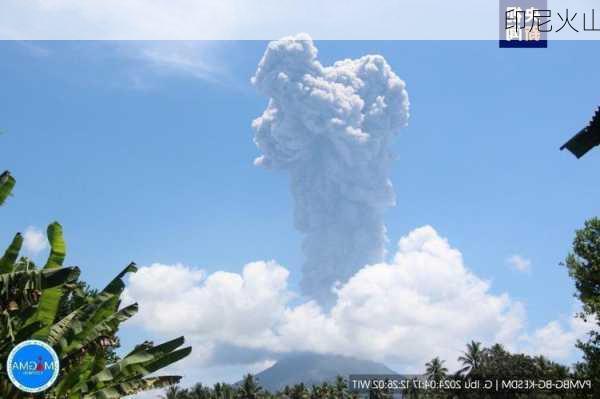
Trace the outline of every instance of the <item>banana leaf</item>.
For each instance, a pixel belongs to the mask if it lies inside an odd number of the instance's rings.
[[[23,236],[18,232],[13,239],[11,243],[0,260],[0,274],[4,273],[8,273],[13,271],[15,262],[16,262],[23,243]]]
[[[7,197],[11,194],[12,190],[16,183],[15,179],[11,176],[9,171],[4,171],[0,176],[0,206],[3,205]]]
[[[61,299],[63,295],[63,290],[60,286],[44,290],[36,313],[30,322],[41,322],[44,326],[39,331],[34,334],[33,338],[43,340],[47,338],[50,326],[54,323]],[[51,248],[49,258],[43,270],[49,270],[61,267],[64,261],[66,254],[66,246],[63,234],[62,227],[59,223],[55,222],[48,226],[47,233],[48,240]]]

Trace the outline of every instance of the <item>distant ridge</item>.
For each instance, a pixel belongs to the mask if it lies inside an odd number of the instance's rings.
[[[303,383],[308,387],[325,382],[333,382],[338,374],[347,379],[350,374],[396,374],[395,372],[383,364],[371,361],[338,355],[327,355],[311,353],[295,353],[285,357],[269,368],[255,375],[258,383],[265,389],[271,392],[279,391],[288,385]]]

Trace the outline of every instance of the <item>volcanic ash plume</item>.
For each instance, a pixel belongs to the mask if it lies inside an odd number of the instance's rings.
[[[395,195],[389,177],[390,164],[393,159],[390,149],[392,139],[407,120],[409,104],[404,82],[393,72],[383,57],[372,54],[355,60],[342,60],[329,67],[322,66],[317,59],[317,50],[309,36],[301,34],[270,43],[252,80],[257,89],[270,98],[267,110],[253,122],[255,143],[263,154],[255,160],[255,164],[269,168],[284,170],[290,174],[292,191],[295,203],[295,227],[304,234],[303,249],[306,257],[303,269],[302,290],[327,308],[334,303],[332,287],[336,281],[344,282],[364,265],[382,261],[385,255],[386,231],[383,221],[383,210],[395,205]]]

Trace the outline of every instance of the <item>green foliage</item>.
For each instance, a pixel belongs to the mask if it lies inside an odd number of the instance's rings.
[[[15,179],[11,176],[9,171],[4,171],[0,176],[0,206],[3,205],[7,197],[11,194],[12,190],[16,183]]]
[[[481,364],[483,355],[481,343],[472,341],[467,345],[467,349],[457,360],[462,363],[464,367],[459,371],[460,374],[465,375],[470,373],[473,369],[477,369]]]
[[[432,395],[418,396],[424,398],[451,398],[457,395],[462,398],[483,398],[496,397],[553,399],[558,398],[591,398],[587,392],[571,390],[544,391],[521,387],[504,388],[500,385],[496,396],[490,396],[490,392],[482,389],[465,388],[469,383],[472,388],[476,383],[482,388],[486,381],[513,381],[560,381],[579,378],[575,374],[571,373],[567,367],[551,361],[542,356],[533,357],[523,354],[515,354],[508,352],[501,344],[496,344],[488,348],[484,347],[479,343],[473,341],[467,345],[467,350],[457,359],[465,366],[453,376],[447,378],[458,381],[463,388],[462,390],[448,390],[444,392],[437,392]]]
[[[9,273],[13,271],[13,266],[17,259],[23,243],[23,238],[21,234],[17,233],[13,239],[11,243],[0,260],[0,273]]]
[[[276,399],[315,399],[319,398],[336,399],[347,399],[356,398],[359,396],[349,393],[346,382],[340,375],[333,384],[327,382],[307,388],[304,384],[298,384],[290,387],[286,386],[281,392],[271,393],[263,389],[253,375],[247,374],[239,384],[233,385],[222,383],[215,384],[212,388],[199,383],[189,389],[184,389],[177,386],[172,386],[166,389],[160,399]]]
[[[54,386],[42,398],[90,399],[94,398],[115,399],[148,389],[154,389],[177,383],[181,378],[176,376],[147,377],[151,374],[189,355],[191,348],[180,348],[185,341],[182,337],[157,346],[149,341],[139,345],[121,360],[117,358],[113,351],[118,344],[117,332],[120,324],[134,315],[138,309],[137,303],[120,309],[120,297],[125,286],[123,280],[126,274],[138,270],[133,263],[129,265],[100,292],[89,289],[85,283],[77,281],[80,269],[61,266],[67,253],[61,227],[57,222],[48,227],[48,235],[51,248],[50,255],[45,267],[39,269],[31,262],[23,258],[16,260],[20,243],[17,235],[2,259],[3,270],[9,271],[0,275],[0,307],[3,317],[0,326],[0,364],[4,364],[12,346],[24,340],[34,338],[44,340],[55,349],[61,361],[61,369],[59,378]],[[7,380],[5,372],[1,370],[0,383],[0,398],[12,399],[19,397],[20,393]]]
[[[237,398],[242,399],[257,399],[260,397],[262,389],[255,380],[251,374],[247,374],[244,378],[241,385],[238,390]]]
[[[37,304],[42,293],[46,290],[72,283],[79,276],[79,268],[72,267],[52,270],[34,270],[18,271],[0,274],[0,356],[4,355],[6,349],[14,343],[20,341],[29,336],[26,332],[32,332],[40,326],[36,323],[25,326],[23,322],[23,316],[31,313]],[[4,363],[0,363],[0,369]]]
[[[488,348],[477,342],[473,341],[467,345],[466,351],[459,358],[459,362],[468,367],[468,372],[464,367],[449,375],[444,360],[436,357],[426,364],[425,374],[421,378],[421,382],[430,381],[442,381],[459,382],[464,389],[447,389],[436,387],[421,388],[416,384],[402,393],[406,399],[486,399],[499,398],[522,399],[590,399],[597,397],[586,391],[580,390],[569,390],[545,391],[529,389],[500,388],[498,392],[482,389],[475,389],[475,385],[465,388],[468,384],[477,384],[482,387],[485,381],[493,380],[504,381],[514,380],[521,381],[562,381],[582,378],[576,371],[572,372],[566,367],[540,356],[534,357],[523,354],[512,354],[498,343]],[[394,397],[394,391],[383,389],[373,390],[366,392],[355,392],[350,390],[345,379],[340,376],[333,382],[326,382],[308,387],[301,383],[293,386],[287,386],[278,392],[268,392],[260,387],[259,381],[251,375],[247,375],[241,382],[235,385],[216,384],[211,388],[198,384],[191,388],[169,387],[160,398],[167,399],[359,399],[385,399]]]
[[[150,342],[142,343],[120,360],[113,351],[119,344],[117,333],[119,326],[137,312],[138,304],[120,308],[120,298],[125,286],[123,279],[125,275],[138,271],[134,263],[130,264],[100,292],[91,289],[84,282],[78,281],[79,269],[75,267],[62,267],[67,253],[61,225],[55,222],[48,227],[47,234],[51,249],[47,262],[42,269],[26,258],[19,258],[19,252],[24,240],[20,233],[16,235],[0,259],[0,399],[17,399],[25,396],[9,382],[4,366],[10,351],[17,343],[30,339],[41,339],[55,349],[61,361],[61,367],[58,380],[51,389],[34,397],[40,399],[116,399],[150,389],[160,388],[179,383],[181,376],[153,376],[155,372],[186,357],[191,351],[191,347],[181,348],[184,342],[183,336],[157,346]],[[0,206],[10,193],[16,181],[6,172],[0,175]]]
[[[426,364],[426,377],[431,380],[435,380],[438,381],[443,379],[446,377],[448,370],[444,365],[445,361],[439,359],[439,357],[436,357]]]
[[[577,296],[581,301],[584,307],[583,318],[597,318],[600,314],[600,218],[593,218],[585,222],[584,228],[577,231],[573,244],[573,252],[568,255],[565,263],[571,276],[575,281],[577,292]]]
[[[580,316],[584,320],[595,322],[600,328],[600,218],[593,218],[585,222],[584,227],[576,232],[572,251],[567,257],[565,263],[570,275],[575,281],[577,296],[583,305],[583,310]],[[591,378],[593,384],[595,397],[600,397],[600,334],[596,331],[590,331],[588,342],[578,342],[578,347],[582,350],[584,361],[576,366],[576,371],[583,377]]]
[[[44,326],[34,334],[32,338],[42,340],[46,339],[49,332],[50,327],[55,320],[58,310],[59,305],[64,294],[62,287],[55,287],[45,291],[38,304],[36,311],[30,319],[29,323],[39,322]],[[48,226],[47,233],[48,240],[50,244],[50,254],[44,270],[56,269],[61,267],[64,261],[66,254],[66,246],[63,235],[62,227],[59,223],[55,222]]]

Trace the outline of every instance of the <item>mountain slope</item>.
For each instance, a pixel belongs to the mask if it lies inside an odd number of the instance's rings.
[[[397,374],[383,364],[339,355],[326,355],[310,353],[296,353],[283,358],[271,367],[259,373],[255,376],[262,387],[272,392],[276,392],[287,385],[292,385],[303,382],[308,387],[314,384],[318,384],[327,381],[334,381],[336,376],[340,375],[345,378],[352,374]]]

